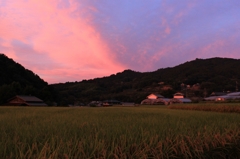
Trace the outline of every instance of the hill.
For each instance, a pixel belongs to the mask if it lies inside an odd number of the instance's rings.
[[[38,75],[27,69],[26,69],[21,65],[17,63],[3,54],[0,54],[0,104],[4,104],[10,98],[16,95],[33,95],[38,97],[42,99],[49,104],[52,102],[55,94],[52,87],[48,85],[48,83],[41,79]]]
[[[59,94],[57,100],[61,105],[72,104],[80,102],[84,102],[86,103],[93,100],[97,100],[116,99],[122,101],[136,102],[138,103],[151,93],[158,93],[170,98],[172,97],[173,93],[180,91],[190,98],[201,98],[208,95],[214,91],[234,91],[238,90],[238,83],[240,83],[240,60],[227,58],[212,58],[208,59],[196,59],[171,68],[164,68],[151,72],[144,72],[144,73],[128,70],[106,77],[88,80],[84,80],[80,82],[69,82],[56,84],[52,85]]]
[[[93,100],[101,100],[114,99],[127,102],[134,102],[138,103],[145,99],[148,94],[153,93],[157,93],[169,98],[176,92],[183,92],[188,98],[200,99],[203,97],[210,95],[210,93],[214,91],[219,92],[228,91],[233,92],[239,89],[240,77],[240,59],[220,58],[200,59],[196,59],[192,61],[186,62],[177,66],[169,68],[164,68],[151,72],[138,72],[131,70],[126,70],[106,77],[80,81],[81,82],[68,82],[49,85],[36,74],[17,63],[3,54],[0,54],[0,104],[5,103],[10,98],[16,95],[33,95],[42,99],[51,106],[55,100],[61,106],[72,104],[87,103]]]

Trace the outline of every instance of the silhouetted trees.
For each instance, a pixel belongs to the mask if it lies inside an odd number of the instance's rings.
[[[31,95],[39,97],[47,103],[53,103],[55,100],[56,92],[55,92],[53,87],[49,86],[48,83],[41,79],[40,77],[29,70],[24,68],[24,67],[14,61],[3,54],[0,54],[0,104],[5,104],[7,101],[9,99],[16,95]]]

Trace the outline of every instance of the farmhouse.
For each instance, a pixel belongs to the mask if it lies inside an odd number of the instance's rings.
[[[147,96],[147,99],[145,99],[140,103],[143,105],[168,105],[170,99],[166,98],[165,99],[162,95],[158,94],[151,94]]]
[[[227,94],[226,92],[213,92],[209,95],[212,96],[223,96]]]
[[[191,103],[192,101],[188,98],[184,98],[184,94],[180,92],[175,93],[173,96],[175,97],[168,102],[172,103]]]
[[[47,104],[43,102],[44,101],[34,96],[22,96],[18,95],[8,100],[8,103],[5,105],[16,106],[47,106]]]
[[[234,93],[230,93],[226,94],[226,93],[222,95],[219,95],[219,97],[217,93],[214,97],[214,94],[211,94],[211,96],[206,98],[204,98],[204,100],[209,101],[220,101],[235,100],[240,99],[240,92],[232,92]]]
[[[162,95],[158,94],[151,94],[147,96],[147,99],[153,99],[164,98]]]
[[[179,92],[178,92],[174,94],[174,98],[178,99],[179,98],[184,98],[184,94]]]
[[[174,98],[169,101],[171,103],[191,103],[192,101],[190,99],[186,98]]]

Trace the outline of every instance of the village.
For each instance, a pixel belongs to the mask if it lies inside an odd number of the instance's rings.
[[[149,95],[144,99],[141,101],[140,105],[169,105],[177,103],[190,103],[194,102],[189,98],[186,98],[185,94],[181,92],[178,92],[173,95],[173,98],[166,98],[160,94],[157,94],[153,93]],[[8,100],[8,102],[3,105],[10,106],[48,106],[43,100],[38,98],[39,97],[32,96],[28,96],[18,95]],[[229,93],[225,92],[212,92],[210,96],[209,97],[205,97],[202,101],[207,102],[219,102],[236,101],[240,100],[240,92],[233,92]],[[138,106],[139,104],[132,102],[123,102],[113,99],[109,100],[99,101],[91,101],[91,102],[87,104],[81,103],[78,102],[73,105],[67,105],[70,107],[88,106],[93,107],[106,107],[115,105],[128,106]],[[57,106],[57,104],[56,104],[52,106]]]

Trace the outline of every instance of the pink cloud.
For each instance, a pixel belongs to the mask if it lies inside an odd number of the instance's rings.
[[[6,55],[11,57],[17,61],[24,61],[23,65],[32,70],[50,83],[55,82],[73,81],[78,80],[92,78],[99,76],[104,76],[121,71],[125,68],[123,65],[118,63],[115,56],[110,51],[106,43],[102,38],[100,34],[96,31],[94,27],[89,24],[91,17],[89,16],[84,17],[87,13],[83,11],[75,15],[78,5],[81,5],[77,2],[79,1],[71,0],[68,7],[62,7],[59,9],[57,0],[26,1],[22,0],[17,1],[14,0],[6,2],[6,6],[0,6],[1,13],[0,32],[0,36],[4,37],[4,41],[0,43],[1,49],[5,46],[3,50]],[[18,40],[32,48],[31,51],[28,52],[23,49],[14,49],[12,43],[13,40]],[[41,60],[44,66],[44,61],[54,62],[56,65],[52,66],[47,69],[38,65],[34,65],[34,61],[39,64],[39,60]],[[29,54],[30,59],[25,58],[29,55],[21,56],[21,53]],[[48,59],[38,59],[41,54],[43,58],[47,58]],[[94,10],[91,6],[89,9]]]
[[[109,0],[102,2],[98,1],[76,0],[8,0],[0,4],[0,51],[22,64],[27,68],[32,70],[51,83],[73,81],[92,78],[109,75],[113,73],[119,72],[126,68],[133,69],[137,71],[150,71],[165,67],[170,67],[197,58],[222,57],[227,57],[240,58],[239,49],[240,34],[238,18],[240,14],[239,9],[235,3],[225,1],[221,3],[205,1],[187,0],[180,3],[176,3],[172,1],[134,1],[123,0],[115,2]]]

